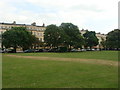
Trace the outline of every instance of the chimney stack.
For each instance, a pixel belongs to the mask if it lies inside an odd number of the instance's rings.
[[[30,25],[36,26],[36,22],[34,22]]]
[[[44,22],[42,26],[45,27],[45,26]]]
[[[13,24],[16,24],[16,21],[13,21]]]

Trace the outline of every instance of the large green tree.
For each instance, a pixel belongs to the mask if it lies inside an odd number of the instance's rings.
[[[98,38],[96,37],[96,33],[93,31],[88,31],[84,34],[83,34],[85,41],[85,47],[87,48],[88,47],[92,48],[94,46],[98,45],[99,41],[98,43]]]
[[[101,40],[100,44],[105,50],[106,46],[106,40],[105,40],[102,38],[101,37],[102,41]]]
[[[47,45],[51,47],[57,47],[62,44],[63,40],[64,42],[64,36],[63,38],[64,34],[63,36],[63,30],[61,29],[57,26],[52,24],[52,25],[47,26],[45,31],[44,34],[44,40]]]
[[[71,23],[63,23],[60,25],[60,29],[61,27],[65,33],[66,37],[65,43],[66,41],[65,45],[66,43],[66,45],[71,47],[72,46],[76,48],[81,47],[84,42],[83,37],[82,37],[80,32],[77,26]]]
[[[107,34],[106,40],[106,44],[107,48],[111,48],[112,49],[116,48],[120,48],[120,30],[118,29],[116,29],[112,31]]]
[[[32,45],[36,39],[35,36],[34,36],[29,32],[27,31],[25,27],[12,27],[11,29],[6,31],[6,32],[2,34],[2,45],[6,47],[7,48],[13,47],[16,53],[16,48],[18,47],[22,47],[24,51],[26,49],[27,49],[32,46]]]

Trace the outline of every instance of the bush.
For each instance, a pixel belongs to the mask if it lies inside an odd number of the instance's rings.
[[[67,52],[67,47],[58,47],[58,52]]]

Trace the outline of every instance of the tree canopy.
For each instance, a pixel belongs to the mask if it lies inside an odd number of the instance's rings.
[[[105,40],[102,38],[101,37],[102,41],[101,40],[100,44],[105,50],[106,46],[106,40]]]
[[[85,39],[85,47],[89,47],[92,48],[94,46],[98,45],[98,38],[96,37],[96,33],[93,31],[88,31],[84,34],[83,35]]]
[[[31,34],[31,33],[27,31],[25,27],[13,27],[9,30],[8,30],[2,34],[2,45],[6,47],[7,48],[13,47],[16,53],[16,48],[18,47],[22,47],[24,51],[26,49],[28,49],[31,45],[32,47],[32,45],[36,39],[36,37]]]
[[[44,34],[44,38],[45,44],[46,42],[49,46],[53,47],[57,47],[62,44],[64,40],[62,39],[64,39],[63,35],[64,37],[63,32],[58,26],[52,24],[52,25],[47,26],[45,31]]]
[[[81,34],[78,27],[75,25],[71,23],[63,23],[60,25],[60,29],[61,27],[65,33],[65,34],[67,38],[65,42],[66,42],[66,45],[68,45],[72,46],[76,48],[81,47],[84,41],[82,36],[81,35]]]
[[[120,48],[120,30],[118,29],[116,29],[112,31],[107,34],[106,40],[106,44],[107,48],[112,48],[110,49],[116,48]]]
[[[47,26],[45,31],[44,33],[44,37],[45,43],[46,43],[50,46],[54,47],[63,46],[67,47],[71,46],[77,48],[81,47],[84,41],[82,36],[81,35],[77,26],[72,24],[73,23],[62,23],[59,27],[55,25],[52,24],[52,25]]]

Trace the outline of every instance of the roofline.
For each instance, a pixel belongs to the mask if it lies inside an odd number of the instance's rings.
[[[0,24],[7,25],[16,25],[29,26],[35,26],[33,25],[23,24],[19,24],[7,23],[2,22],[2,24],[0,21]],[[44,27],[46,26],[42,26],[34,25],[37,27]]]

